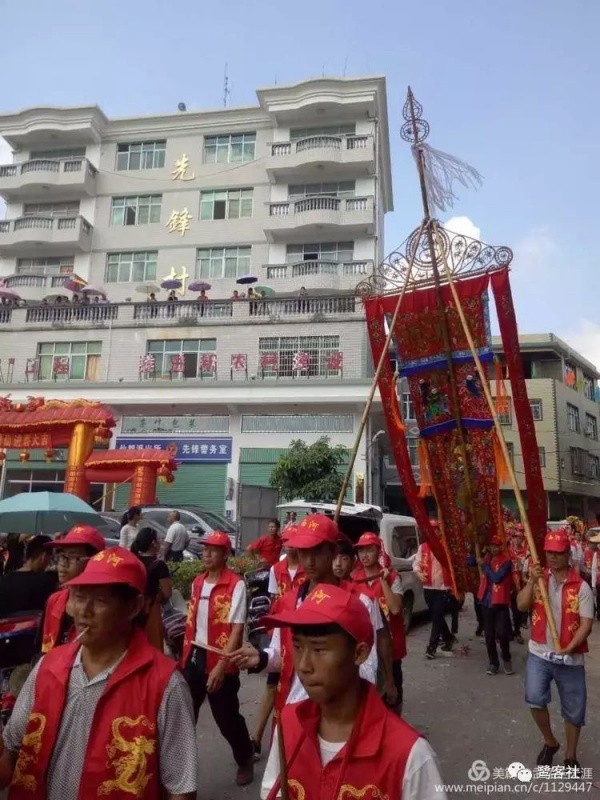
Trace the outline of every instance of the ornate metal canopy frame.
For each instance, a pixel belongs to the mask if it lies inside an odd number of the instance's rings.
[[[435,285],[434,276],[434,262],[438,265],[446,258],[452,277],[456,279],[486,274],[509,266],[513,257],[512,249],[504,246],[496,247],[464,235],[448,231],[436,220],[432,219],[413,231],[407,239],[380,264],[376,268],[371,276],[357,285],[355,290],[357,295],[364,297],[380,294],[395,293],[406,284],[406,291],[424,288]],[[427,226],[436,226],[432,232],[436,250],[433,260],[430,248],[431,233],[428,235]],[[443,272],[440,276],[440,283],[445,283]]]

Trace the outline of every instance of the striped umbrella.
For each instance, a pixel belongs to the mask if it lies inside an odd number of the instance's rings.
[[[74,292],[79,292],[83,290],[87,285],[87,281],[84,280],[76,276],[69,276],[65,281],[63,285],[68,290]]]

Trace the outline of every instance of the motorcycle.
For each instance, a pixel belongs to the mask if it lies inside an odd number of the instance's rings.
[[[0,728],[5,726],[10,717],[19,693],[30,672],[36,649],[36,641],[41,620],[41,612],[35,611],[23,611],[0,619]]]
[[[264,649],[268,644],[270,636],[262,623],[262,618],[271,611],[271,598],[268,591],[269,573],[269,568],[260,568],[247,572],[244,576],[248,600],[247,623],[247,633],[248,641],[259,650]]]

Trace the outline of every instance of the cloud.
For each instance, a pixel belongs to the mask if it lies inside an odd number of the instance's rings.
[[[481,238],[481,231],[469,217],[463,216],[457,216],[451,218],[444,223],[443,226],[448,232],[466,236],[477,240]]]
[[[580,353],[600,370],[600,324],[584,318],[580,320],[575,328],[567,331],[563,337],[567,343]]]
[[[514,253],[514,264],[530,271],[547,270],[554,263],[559,252],[559,247],[549,228],[545,226],[540,226],[531,229],[520,239],[516,243],[513,249]]]
[[[1,136],[0,139],[0,165],[11,163],[12,159],[12,150],[6,142]],[[0,196],[0,219],[4,219],[6,210],[6,206],[4,201]]]

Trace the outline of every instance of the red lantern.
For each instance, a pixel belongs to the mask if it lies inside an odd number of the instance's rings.
[[[55,455],[55,451],[52,448],[48,448],[45,452],[45,460],[47,463],[51,463],[54,459]]]
[[[22,451],[19,456],[22,463],[26,463],[30,460],[30,455],[28,451]]]
[[[25,405],[21,403],[18,403],[14,405],[14,410],[17,412],[24,412],[25,410]]]
[[[103,425],[101,425],[94,431],[95,439],[96,443],[102,443],[108,441],[111,437],[111,433],[109,429]]]

